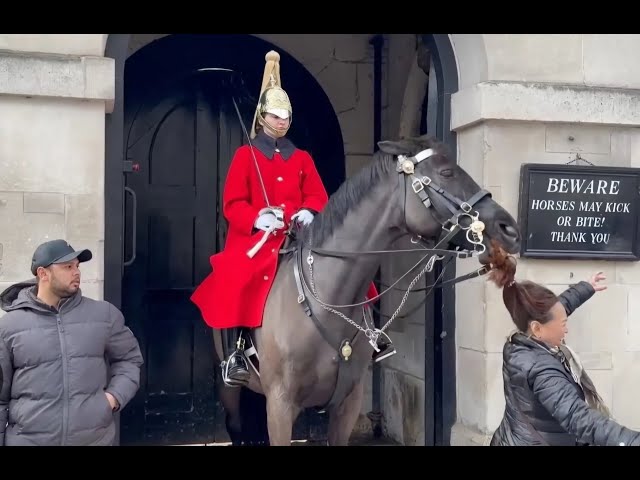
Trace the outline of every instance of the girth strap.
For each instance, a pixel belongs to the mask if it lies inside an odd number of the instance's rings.
[[[338,370],[337,379],[333,394],[326,404],[317,409],[321,412],[341,404],[353,387],[357,377],[354,363],[350,358],[353,346],[361,332],[357,330],[351,339],[344,339],[340,340],[333,332],[328,330],[318,319],[314,314],[305,295],[300,275],[303,275],[302,250],[302,243],[297,243],[295,250],[295,260],[293,264],[294,276],[298,293],[298,303],[301,304],[306,315],[311,318],[315,326],[321,334],[325,341],[336,349],[338,356],[334,359],[338,364]]]
[[[346,360],[340,354],[337,359],[338,365],[338,370],[336,382],[333,394],[326,404],[316,409],[320,413],[333,408],[339,406],[352,390],[358,379],[358,372],[356,369],[357,364],[352,361]],[[343,345],[347,343],[347,340],[343,341]]]

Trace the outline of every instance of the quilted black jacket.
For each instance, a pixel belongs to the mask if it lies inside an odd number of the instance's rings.
[[[554,354],[536,341],[521,333],[515,333],[506,343],[503,350],[503,376],[506,405],[503,418],[491,441],[490,446],[518,446],[541,445],[558,446],[593,445],[613,446],[632,445],[640,446],[640,433],[622,426],[587,405],[582,388],[576,383],[571,374]],[[593,287],[587,282],[581,282],[560,294],[560,300],[569,315],[595,293]]]

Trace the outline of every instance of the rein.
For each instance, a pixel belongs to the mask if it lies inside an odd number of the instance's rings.
[[[306,314],[314,318],[314,322],[329,342],[326,334],[316,320],[306,300],[305,288],[323,308],[343,318],[359,330],[364,332],[374,349],[378,350],[377,339],[398,315],[414,285],[426,273],[432,271],[436,260],[449,259],[435,283],[430,286],[429,294],[434,288],[440,288],[448,284],[453,284],[488,273],[491,268],[484,266],[471,273],[438,284],[449,262],[454,258],[469,258],[475,253],[482,254],[486,249],[483,240],[484,223],[480,221],[478,212],[473,210],[474,205],[486,196],[492,196],[488,191],[481,189],[466,202],[448,192],[427,176],[419,178],[415,176],[415,166],[437,153],[432,149],[426,149],[412,156],[398,155],[396,165],[403,198],[403,217],[406,221],[407,181],[411,181],[411,187],[428,211],[431,207],[436,213],[435,217],[447,218],[446,222],[441,222],[442,232],[434,248],[427,248],[420,236],[411,239],[411,243],[424,245],[418,249],[376,250],[354,252],[336,251],[312,247],[304,242],[297,242],[293,248],[282,248],[280,254],[295,252],[294,275],[298,292],[298,303],[303,304]],[[374,298],[357,304],[334,306],[323,303],[318,297],[313,280],[313,254],[329,257],[350,258],[362,255],[373,255],[411,253],[428,253],[394,283]],[[423,262],[428,257],[427,264],[411,282],[399,306],[386,324],[380,329],[364,328],[334,308],[361,306],[380,298]],[[465,231],[467,241],[474,246],[470,249],[458,246],[454,249],[436,248],[442,245],[452,245],[454,237],[461,231]],[[307,284],[302,271],[302,252],[304,248],[308,249],[307,263],[309,267],[311,290]],[[449,211],[448,215],[441,215],[428,193],[437,194]],[[253,155],[253,146],[234,97],[232,97],[235,109]],[[270,204],[258,164],[254,154],[254,162],[267,206]],[[257,252],[271,232],[266,232],[262,240],[247,253],[251,257]],[[291,240],[294,221],[285,234]],[[460,222],[461,218],[468,219],[469,225],[464,227]],[[411,313],[427,300],[428,293],[422,302],[412,309]]]
[[[412,236],[411,243],[422,245],[422,248],[407,249],[351,251],[338,251],[313,247],[307,242],[301,242],[303,248],[308,250],[307,262],[311,267],[314,253],[321,256],[339,258],[350,258],[366,255],[379,255],[409,253],[428,253],[388,288],[374,298],[360,303],[348,305],[326,305],[335,308],[361,306],[381,297],[428,258],[437,255],[437,260],[442,260],[447,257],[465,259],[484,252],[486,248],[482,241],[483,237],[484,223],[480,221],[478,212],[473,210],[474,205],[487,196],[491,197],[490,193],[484,189],[480,189],[466,202],[448,192],[428,177],[416,178],[414,166],[431,157],[435,152],[430,148],[410,157],[398,155],[396,169],[399,174],[399,181],[404,202],[403,215],[406,225],[406,203],[407,193],[406,182],[410,179],[413,192],[418,195],[425,208],[434,210],[436,214],[440,213],[426,191],[425,187],[442,198],[450,214],[449,218],[441,223],[443,231],[434,248],[430,248],[420,236]],[[475,271],[416,291],[423,291],[430,287],[441,288],[445,285],[453,284],[483,275],[490,271],[490,267],[483,266]],[[442,244],[450,245],[453,239],[460,231],[466,231],[467,240],[473,245],[473,250],[463,248],[459,246],[455,249],[436,248]],[[293,237],[294,222],[286,233],[289,238]],[[295,249],[284,247],[279,253],[290,253]],[[465,226],[460,223],[461,218],[470,220],[469,225]],[[322,304],[316,295],[316,300]]]
[[[294,247],[282,249],[281,253],[295,252],[294,272],[298,294],[298,303],[303,304],[306,314],[313,316],[311,309],[306,300],[305,290],[319,303],[322,308],[342,318],[365,334],[373,348],[378,350],[377,339],[390,325],[399,313],[416,283],[426,273],[432,271],[436,261],[449,257],[448,261],[434,284],[428,287],[430,293],[433,289],[484,275],[490,271],[490,267],[484,266],[475,271],[447,281],[438,283],[444,274],[447,265],[454,258],[468,258],[474,255],[483,253],[486,249],[483,240],[484,223],[479,220],[479,213],[472,208],[486,196],[491,196],[488,191],[481,189],[466,202],[448,192],[425,175],[421,178],[415,177],[415,166],[435,154],[431,148],[410,157],[398,155],[396,169],[399,174],[399,183],[401,187],[403,200],[403,217],[406,225],[407,181],[411,181],[412,190],[418,196],[427,210],[433,209],[436,214],[434,218],[443,217],[448,219],[441,223],[442,232],[434,248],[382,250],[354,251],[347,252],[315,248],[305,241],[297,242]],[[356,257],[362,255],[377,255],[415,252],[426,253],[418,262],[386,289],[375,297],[358,303],[343,305],[332,305],[319,300],[313,278],[314,253],[321,256],[344,258]],[[428,258],[426,265],[411,282],[397,309],[382,328],[363,327],[336,309],[363,306],[381,297]],[[462,231],[466,232],[466,240],[474,246],[469,250],[457,244],[455,249],[443,249],[437,247],[453,244],[454,237]],[[442,215],[428,194],[437,194],[449,211],[447,215]],[[306,260],[309,270],[309,286],[302,271],[302,249],[308,249]],[[412,243],[425,245],[420,236],[411,239]],[[422,302],[412,309],[407,315],[419,308],[428,299],[428,293]],[[468,219],[468,225],[461,224],[460,219]],[[292,224],[287,233],[291,238]],[[364,320],[366,325],[366,314]]]

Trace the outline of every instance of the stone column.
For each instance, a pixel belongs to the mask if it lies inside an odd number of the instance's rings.
[[[86,296],[102,299],[104,223],[104,130],[105,114],[111,107],[114,97],[114,65],[112,60],[103,57],[104,35],[24,35],[2,34],[0,40],[0,91],[0,238],[0,290],[15,282],[31,278],[30,267],[31,255],[38,244],[49,239],[66,238],[74,248],[91,248],[95,259],[82,267],[83,278],[81,287]]]

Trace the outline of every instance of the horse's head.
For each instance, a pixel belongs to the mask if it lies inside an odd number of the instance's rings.
[[[517,223],[507,211],[492,199],[490,193],[480,187],[447,153],[445,145],[430,136],[424,135],[419,137],[402,139],[397,141],[382,141],[377,144],[381,151],[396,157],[398,174],[402,177],[399,185],[403,225],[405,229],[424,238],[438,239],[444,230],[457,223],[464,229],[468,229],[475,218],[485,224],[481,237],[486,249],[479,257],[480,263],[487,263],[491,248],[491,239],[496,240],[508,253],[516,253],[519,249],[521,239]],[[467,230],[463,230],[452,239],[452,243],[469,249],[473,246],[467,239]]]

